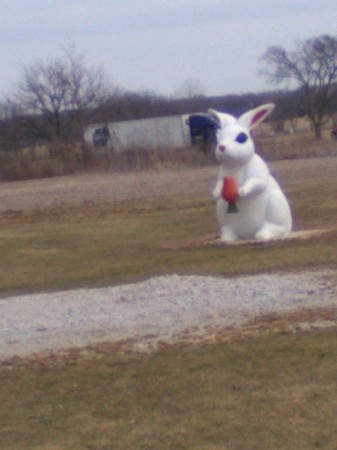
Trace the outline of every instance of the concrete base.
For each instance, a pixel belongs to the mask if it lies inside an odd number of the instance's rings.
[[[294,231],[278,238],[272,239],[267,241],[247,240],[238,240],[231,242],[224,242],[219,238],[213,235],[201,237],[197,239],[179,243],[169,243],[163,246],[163,248],[172,250],[193,248],[207,246],[229,246],[252,245],[266,245],[279,242],[294,240],[304,240],[317,237],[335,231],[332,229],[318,229],[314,230],[310,230]]]

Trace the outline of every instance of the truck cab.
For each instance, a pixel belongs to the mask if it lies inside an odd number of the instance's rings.
[[[211,115],[207,113],[202,113],[198,114],[190,115],[188,119],[187,119],[190,130],[191,141],[192,145],[198,147],[206,152],[209,148],[216,144],[217,141],[216,134],[219,125]]]
[[[104,127],[100,128],[96,128],[93,134],[93,138],[92,136],[94,146],[97,147],[104,147],[106,146],[108,141],[110,138],[110,133],[108,128],[107,127]]]

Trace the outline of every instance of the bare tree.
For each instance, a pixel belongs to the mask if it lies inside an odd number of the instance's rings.
[[[0,151],[14,151],[18,150],[22,147],[25,140],[23,129],[19,124],[20,120],[16,118],[20,116],[20,111],[18,110],[16,105],[12,103],[9,99],[3,100],[0,105]]]
[[[22,79],[17,88],[14,98],[20,109],[21,115],[26,118],[27,125],[37,139],[55,140],[65,140],[76,137],[86,116],[92,110],[99,106],[109,92],[109,85],[102,70],[87,67],[82,56],[76,53],[73,47],[66,49],[63,57],[55,60],[43,62],[36,62],[25,68]]]
[[[289,85],[293,84],[301,90],[305,109],[317,139],[321,139],[322,135],[322,128],[329,118],[331,112],[337,97],[337,37],[333,37],[328,35],[324,35],[319,37],[309,39],[299,43],[294,51],[287,51],[279,46],[270,46],[261,58],[267,67],[260,72],[272,83],[279,84],[287,82]]]

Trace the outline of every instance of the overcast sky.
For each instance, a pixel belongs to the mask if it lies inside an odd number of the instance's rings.
[[[269,87],[264,80],[258,76],[259,58],[269,45],[281,45],[288,49],[292,48],[297,41],[324,34],[337,35],[337,11],[336,0],[1,0],[0,24],[1,42],[0,50],[1,64],[0,95],[4,96],[20,78],[23,68],[37,60],[48,60],[62,55],[62,46],[74,44],[78,52],[83,54],[88,65],[101,66],[114,84],[126,90],[141,91],[147,90],[157,94],[174,95],[187,79],[195,80],[202,85],[207,95],[221,95],[260,91]]]

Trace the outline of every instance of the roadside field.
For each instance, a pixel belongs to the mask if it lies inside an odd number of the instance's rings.
[[[270,166],[289,197],[293,213],[295,230],[328,229],[328,233],[303,241],[274,242],[268,245],[251,245],[235,248],[202,245],[205,240],[217,236],[218,228],[215,217],[215,206],[210,194],[218,171],[216,166],[177,171],[169,170],[123,174],[100,174],[73,176],[54,179],[9,183],[0,185],[0,248],[3,256],[0,261],[0,293],[32,291],[81,286],[106,285],[139,280],[164,273],[233,275],[269,270],[301,270],[308,267],[336,267],[337,259],[336,245],[337,223],[337,158],[318,158],[314,159],[275,162]]]
[[[336,329],[297,333],[296,323],[304,317],[266,317],[251,336],[233,335],[229,341],[220,336],[217,342],[166,347],[152,354],[133,353],[125,346],[108,345],[48,358],[29,360],[14,360],[0,367],[0,448],[5,450],[24,449],[40,450],[177,449],[205,450],[230,449],[282,449],[286,448],[335,450],[337,438],[336,406],[337,402],[336,365],[337,358]],[[324,229],[330,231],[309,239],[233,247],[205,245],[208,239],[218,234],[211,194],[217,171],[217,166],[183,170],[165,170],[124,174],[91,174],[35,181],[0,184],[0,290],[2,295],[76,287],[109,285],[144,279],[156,275],[168,273],[232,276],[269,271],[280,272],[337,268],[337,157],[306,159],[271,163],[272,170],[289,197],[294,217],[294,230]],[[310,311],[312,315],[329,314],[323,311]]]

